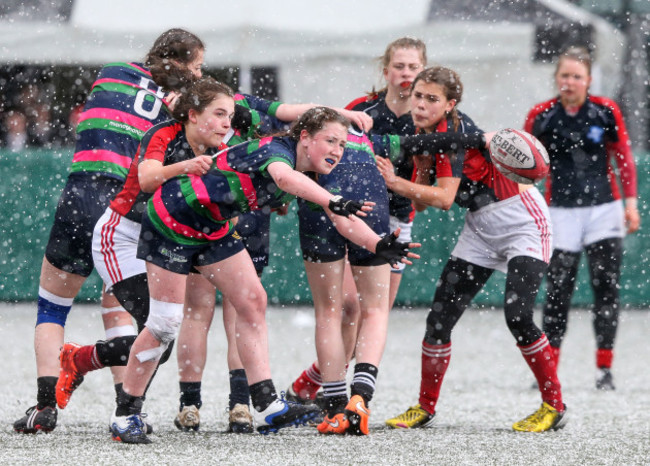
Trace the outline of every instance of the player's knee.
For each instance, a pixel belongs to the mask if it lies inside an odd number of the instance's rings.
[[[160,359],[160,360],[159,364],[163,364],[168,361],[171,355],[173,350],[174,342],[172,341],[162,355]]]
[[[73,298],[62,298],[48,292],[42,288],[39,288],[39,293],[37,307],[37,320],[36,325],[47,323],[57,324],[64,327],[73,302]]]
[[[427,344],[433,345],[448,344],[451,340],[451,326],[447,325],[445,321],[441,317],[445,312],[441,309],[436,309],[436,304],[435,302],[427,317],[425,335],[424,339]]]
[[[152,299],[150,301],[150,313],[145,325],[156,339],[162,343],[167,345],[173,341],[177,337],[183,318],[183,303],[173,303],[163,302]]]

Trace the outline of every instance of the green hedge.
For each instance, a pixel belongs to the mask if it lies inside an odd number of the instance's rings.
[[[0,263],[0,300],[8,301],[36,300],[40,267],[58,197],[64,184],[72,154],[70,150],[56,151],[34,150],[18,153],[0,152],[0,174],[3,180],[0,186],[0,230],[1,234]],[[436,281],[462,227],[464,211],[455,207],[447,213],[430,208],[416,217],[413,233],[414,240],[422,243],[421,258],[414,266],[407,268],[398,297],[398,305],[411,306],[428,306],[432,298]],[[311,303],[300,253],[294,202],[291,212],[285,217],[275,216],[272,226],[270,267],[265,271],[263,281],[268,293],[270,303],[291,305]],[[642,231],[625,239],[624,267],[621,282],[622,301],[627,305],[635,307],[647,307],[650,303],[650,294],[647,290],[647,266],[650,255],[650,225],[646,224],[650,187],[645,182],[650,171],[649,153],[638,156]],[[479,305],[502,307],[504,274],[496,272],[474,302]],[[573,304],[585,307],[593,300],[583,261]],[[84,286],[78,300],[97,301],[102,282],[94,272]]]

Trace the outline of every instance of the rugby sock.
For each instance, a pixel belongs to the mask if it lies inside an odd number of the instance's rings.
[[[613,359],[613,349],[602,349],[598,348],[596,352],[596,364],[598,368],[611,368]]]
[[[313,400],[316,398],[316,394],[322,384],[322,380],[320,371],[314,362],[311,366],[302,373],[294,382],[292,386],[293,390],[300,398],[305,399]]]
[[[105,366],[100,362],[95,345],[86,345],[79,349],[74,356],[74,362],[80,375],[84,375],[88,372],[102,368]]]
[[[55,388],[59,377],[45,376],[37,378],[37,409],[42,409],[47,406],[56,408]]]
[[[541,394],[542,400],[559,411],[564,411],[564,406],[562,399],[561,387],[557,376],[557,372],[552,349],[545,334],[528,346],[519,346],[521,353],[534,374],[537,381]]]
[[[180,390],[180,406],[179,411],[183,409],[183,407],[188,406],[194,405],[198,409],[200,409],[202,405],[201,394],[201,382],[183,382],[179,382]]]
[[[421,364],[421,382],[419,403],[423,409],[431,414],[435,414],[435,409],[439,396],[441,385],[449,364],[451,353],[451,342],[434,346],[423,341],[422,347]]]
[[[560,347],[555,347],[551,345],[550,348],[552,354],[553,360],[555,363],[556,367],[556,371],[558,370],[560,357]]]
[[[249,386],[251,399],[254,408],[259,412],[266,410],[270,404],[274,402],[277,398],[277,393],[274,385],[271,379],[266,379]]]
[[[354,368],[354,374],[351,386],[351,396],[360,395],[364,399],[367,405],[372,400],[375,390],[376,384],[376,380],[378,373],[378,368],[372,364],[366,363],[357,363]]]
[[[250,401],[250,392],[247,380],[245,369],[237,369],[229,371],[230,388],[229,401],[229,410],[232,410],[236,404],[243,404],[248,406]]]
[[[129,416],[135,414],[140,414],[141,412],[145,397],[143,396],[132,396],[130,395],[122,389],[117,395],[117,407],[115,412],[116,416]]]
[[[328,417],[343,412],[348,401],[346,383],[345,379],[340,381],[332,382],[323,382],[323,392],[325,407]]]

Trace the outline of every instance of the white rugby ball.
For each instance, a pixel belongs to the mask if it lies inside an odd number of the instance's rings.
[[[492,161],[499,171],[512,181],[525,184],[534,184],[547,176],[550,162],[548,154],[545,148],[538,139],[525,131],[512,129],[503,129],[496,132],[489,145],[489,150]]]

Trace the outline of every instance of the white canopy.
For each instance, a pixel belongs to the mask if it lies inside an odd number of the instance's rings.
[[[70,21],[63,23],[0,21],[0,63],[97,65],[113,61],[142,59],[157,36],[170,27],[183,27],[197,34],[206,44],[205,62],[208,67],[236,65],[246,69],[251,66],[276,66],[280,73],[280,98],[287,102],[318,102],[331,105],[343,105],[373,87],[382,85],[380,71],[374,58],[382,55],[387,44],[396,38],[407,35],[420,38],[427,43],[429,62],[449,66],[460,72],[466,88],[461,109],[473,116],[478,124],[488,129],[506,126],[521,126],[526,109],[536,102],[553,95],[552,66],[532,62],[535,28],[532,23],[445,21],[426,22],[430,0],[399,2],[384,0],[330,0],[323,2],[284,0],[278,2],[193,0],[182,2],[167,0],[114,0],[107,2],[75,0]],[[615,94],[624,48],[623,36],[605,22],[562,0],[537,0],[562,15],[594,26],[598,52],[594,89],[610,95]]]

